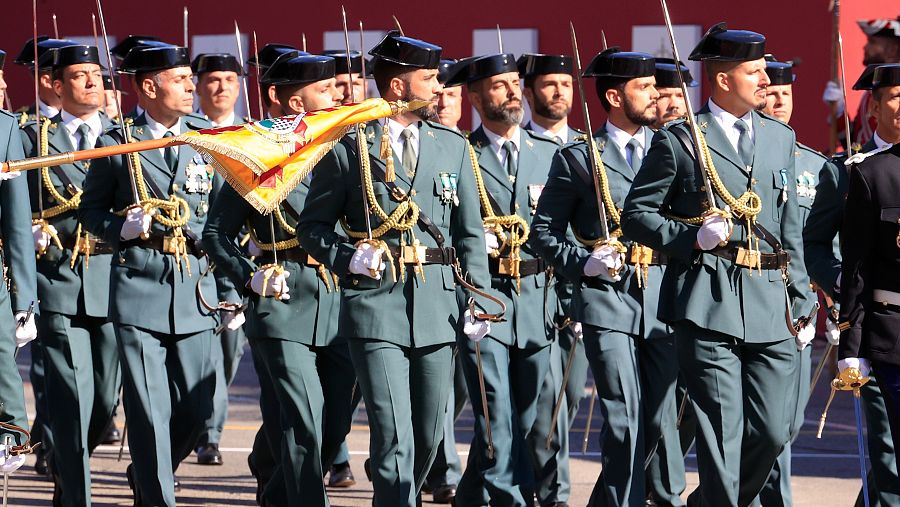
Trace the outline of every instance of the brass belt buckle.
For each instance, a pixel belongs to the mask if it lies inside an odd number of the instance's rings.
[[[410,264],[425,263],[426,246],[419,246],[403,245],[400,257],[400,262],[406,264]]]
[[[752,268],[759,266],[760,260],[760,252],[738,247],[735,263],[743,267]]]
[[[97,238],[92,235],[88,234],[83,237],[80,247],[81,252],[88,255],[92,255],[95,253],[97,245]]]
[[[503,257],[498,259],[498,274],[510,276],[514,275],[513,274],[513,269],[512,265],[513,263],[512,259],[507,257]]]
[[[180,238],[172,236],[167,235],[163,237],[163,253],[170,254],[174,254],[178,251]]]
[[[633,242],[629,262],[631,265],[649,265],[653,263],[654,257],[654,251],[650,248]]]

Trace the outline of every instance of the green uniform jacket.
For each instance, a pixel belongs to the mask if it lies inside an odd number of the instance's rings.
[[[424,266],[425,282],[413,275],[412,266],[408,266],[406,284],[400,282],[393,288],[389,270],[385,271],[379,288],[357,288],[352,282],[360,279],[349,272],[350,261],[356,249],[353,243],[335,232],[335,223],[344,218],[352,231],[366,231],[355,136],[349,135],[317,164],[297,231],[302,247],[342,279],[342,303],[339,335],[351,338],[370,338],[408,347],[419,347],[454,342],[459,311],[455,294],[456,283],[450,266],[435,264]],[[418,162],[414,182],[409,182],[395,153],[396,185],[409,192],[413,200],[431,219],[446,239],[445,245],[454,247],[464,273],[479,287],[484,287],[489,279],[480,207],[471,163],[464,136],[450,129],[431,122],[420,122]],[[371,163],[384,167],[378,157],[383,127],[377,122],[370,122],[365,130]],[[440,176],[441,172],[457,175],[457,193],[459,204],[441,198],[443,188]],[[389,213],[398,206],[390,197],[386,186],[373,177],[374,196],[385,211]],[[437,244],[420,222],[413,228],[416,238],[425,246],[434,248]],[[399,246],[399,234],[392,230],[382,238],[391,246]],[[372,229],[382,223],[372,214]]]
[[[699,226],[686,224],[669,217],[698,217],[704,210],[704,184],[689,153],[671,131],[677,129],[688,130],[684,122],[670,123],[657,133],[626,200],[622,217],[624,233],[630,238],[668,255],[670,259],[664,277],[661,292],[659,315],[664,322],[671,323],[687,320],[702,328],[719,332],[749,342],[774,342],[791,338],[782,310],[787,296],[795,319],[808,312],[813,306],[803,259],[802,226],[796,191],[789,186],[796,180],[794,163],[795,137],[792,129],[779,121],[754,111],[752,117],[755,146],[752,176],[745,171],[744,165],[708,109],[704,107],[695,118],[708,144],[714,164],[725,186],[733,196],[739,196],[751,186],[761,199],[763,207],[756,221],[771,232],[791,256],[790,282],[786,296],[781,270],[768,270],[753,274],[729,261],[694,248]],[[746,226],[737,221],[729,245],[746,246]],[[762,252],[773,252],[772,247],[760,238],[759,245]]]
[[[836,278],[841,272],[841,261],[839,237],[840,228],[843,220],[843,208],[849,185],[848,173],[844,165],[845,156],[838,156],[824,164],[820,171],[814,200],[803,231],[805,260],[810,279],[827,293],[832,295]],[[876,149],[875,140],[870,140],[862,147],[861,152],[866,153]]]
[[[94,317],[108,317],[108,308],[111,254],[91,255],[88,267],[80,254],[73,270],[70,263],[78,225],[77,208],[46,220],[56,229],[64,250],[59,250],[52,242],[46,253],[37,260],[37,280],[42,309],[67,315],[81,314]],[[49,177],[57,192],[69,199],[82,188],[91,164],[90,160],[49,168]],[[27,173],[31,199],[31,209],[35,218],[39,218],[38,189],[42,192],[44,209],[48,210],[58,205],[42,182],[42,170],[34,170]],[[62,123],[62,118],[60,114],[52,118],[48,133],[48,154],[70,152],[75,150]],[[23,128],[21,138],[28,157],[39,156],[39,150],[35,143],[38,137],[37,123],[31,122]],[[62,180],[57,176],[63,172],[76,188],[68,190]],[[104,130],[111,127],[112,123],[105,114],[99,113]]]
[[[580,243],[573,243],[567,240],[566,233],[569,225],[577,237],[587,240],[595,240],[601,237],[601,227],[592,177],[588,172],[590,165],[585,141],[581,141],[564,146],[554,159],[549,179],[540,200],[532,231],[531,245],[539,251],[568,279],[580,281],[592,249]],[[598,278],[599,285],[592,288],[577,282],[571,308],[573,319],[594,326],[649,338],[665,336],[669,334],[664,324],[660,323],[656,316],[663,271],[662,266],[650,266],[648,276],[648,285],[644,290],[638,287],[633,268],[628,265],[621,273],[620,282],[605,282]],[[623,203],[636,174],[609,138],[604,126],[594,135],[606,171],[613,200],[619,206]],[[566,151],[579,162],[580,167],[572,167],[561,151]],[[645,147],[650,145],[652,131],[646,129]],[[619,239],[626,244],[631,242],[626,236]],[[616,229],[610,220],[610,233]]]
[[[214,306],[218,303],[216,282],[212,276],[199,277],[209,266],[206,258],[198,258],[189,251],[191,274],[183,267],[178,271],[175,256],[140,246],[120,246],[120,231],[125,218],[109,210],[123,210],[134,204],[127,163],[122,155],[93,161],[87,176],[78,216],[85,228],[113,245],[117,252],[113,255],[110,288],[110,318],[114,323],[134,326],[149,331],[172,334],[191,334],[214,328],[216,324],[215,314],[202,306],[198,298],[198,289],[209,304]],[[166,196],[175,194],[188,202],[190,216],[187,226],[198,237],[205,224],[209,203],[215,200],[223,181],[208,165],[204,181],[198,181],[198,191],[187,192],[187,167],[206,165],[203,158],[189,146],[183,145],[178,148],[177,170],[174,175],[166,165],[160,150],[143,151],[139,156],[145,177],[152,179]],[[151,139],[152,135],[146,124],[146,116],[140,115],[129,130],[135,141]],[[201,118],[189,115],[182,118],[183,130],[209,128],[210,124]],[[118,126],[107,131],[98,141],[98,147],[118,144]],[[152,235],[171,235],[171,230],[154,221],[150,231]]]
[[[31,216],[26,178],[23,174],[16,178],[0,182],[0,232],[3,244],[2,252],[3,262],[8,267],[9,290],[6,283],[0,283],[0,302],[10,297],[12,312],[27,311],[33,301],[37,312],[38,303],[33,236],[31,232]],[[16,119],[13,115],[4,111],[0,111],[0,160],[19,160],[25,158]]]
[[[279,257],[279,262],[290,275],[287,280],[291,299],[283,301],[270,297],[261,297],[247,287],[242,294],[250,299],[251,309],[245,312],[247,322],[244,329],[250,339],[272,338],[297,342],[313,346],[323,346],[331,344],[337,336],[340,296],[334,281],[330,279],[328,288],[313,267]],[[235,241],[242,228],[248,221],[260,242],[271,244],[269,217],[261,214],[231,187],[225,184],[213,205],[203,233],[203,242],[208,247],[210,256],[217,266],[217,270],[225,274],[236,287],[246,287],[260,264],[247,258]],[[285,198],[296,211],[302,210],[309,189],[308,180],[304,180]],[[276,241],[292,239],[276,221]],[[294,228],[296,223],[289,213],[282,212],[285,221]],[[271,262],[271,257],[266,253],[267,262]]]
[[[516,214],[524,218],[530,225],[540,192],[546,181],[551,162],[558,146],[555,142],[521,128],[521,140],[515,182],[511,183],[507,170],[500,163],[482,126],[472,133],[469,138],[476,152],[486,191],[501,208],[493,211],[498,215]],[[551,317],[557,306],[555,291],[545,288],[549,280],[544,272],[521,278],[521,291],[517,295],[515,279],[504,275],[492,275],[491,284],[495,294],[506,302],[508,309],[517,308],[508,315],[508,322],[492,324],[490,336],[504,344],[519,348],[542,347],[548,345],[553,337]],[[526,243],[521,249],[520,256],[522,260],[534,259],[538,257]]]
[[[804,225],[808,218],[816,193],[816,188],[818,184],[817,178],[823,167],[827,163],[827,158],[819,152],[801,143],[797,143],[795,151],[795,160],[796,188],[801,215],[801,221]]]

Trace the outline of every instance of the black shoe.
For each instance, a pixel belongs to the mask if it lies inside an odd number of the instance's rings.
[[[50,472],[49,472],[47,451],[43,447],[39,447],[35,454],[36,460],[34,466],[34,472],[41,476],[48,477]]]
[[[366,476],[370,483],[372,480],[371,476],[370,463],[370,458],[367,458],[364,462],[364,471]]]
[[[252,460],[252,455],[248,455],[247,461],[248,467],[252,476],[256,482],[256,488],[255,497],[257,505],[262,505],[263,487],[264,486],[259,479],[257,470]]]
[[[112,445],[120,443],[121,439],[120,433],[116,426],[115,420],[111,418],[109,423],[102,436],[101,443],[105,445]]]
[[[339,464],[335,464],[330,467],[328,486],[336,488],[348,488],[356,484],[349,462]]]
[[[433,492],[433,502],[440,504],[452,504],[454,501],[456,493],[456,485],[442,485],[435,488]]]
[[[129,464],[126,469],[126,476],[128,485],[132,492],[134,500],[133,507],[142,507],[143,504],[136,489],[136,482],[134,476],[133,465]]]
[[[223,459],[218,447],[218,444],[213,443],[209,443],[196,448],[197,459],[197,463],[203,465],[223,465]]]
[[[421,493],[425,494],[429,494],[433,492],[433,489],[430,483],[426,480],[423,484],[421,488]]]

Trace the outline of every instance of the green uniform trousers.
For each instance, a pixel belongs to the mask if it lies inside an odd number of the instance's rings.
[[[686,388],[680,374],[676,385],[675,404],[677,408],[675,423],[661,427],[662,436],[646,470],[646,481],[648,497],[652,499],[657,507],[676,507],[685,505],[680,495],[684,492],[687,486],[686,481],[684,458],[694,443],[696,425],[693,410],[686,396]],[[680,413],[681,421],[679,426],[678,417]]]
[[[274,472],[266,491],[267,500],[276,505],[329,506],[322,478],[325,471],[334,459],[351,426],[352,405],[351,399],[355,382],[354,373],[345,342],[322,347],[316,347],[292,341],[275,339],[258,339],[256,345],[273,384],[280,411],[278,428],[281,437],[278,443],[281,459]],[[270,498],[270,493],[275,491],[275,481],[282,482],[285,493],[283,502],[276,498]]]
[[[258,346],[258,340],[249,339],[251,351],[251,355],[260,386],[260,396],[259,401],[262,423],[255,436],[248,462],[251,473],[257,481],[257,490],[261,500],[260,505],[275,504],[266,500],[279,498],[283,500],[284,494],[283,482],[273,483],[272,490],[267,493],[268,486],[280,461],[280,410],[274,386]]]
[[[46,380],[44,352],[42,343],[36,339],[30,343],[31,351],[31,364],[29,370],[29,376],[35,401],[35,414],[31,428],[32,442],[41,442],[41,446],[38,452],[48,455],[53,451],[52,431],[49,424],[49,419],[47,415]]]
[[[458,357],[464,367],[475,422],[472,442],[466,468],[458,485],[456,500],[457,505],[531,506],[532,501],[523,497],[522,487],[532,487],[534,464],[532,452],[527,443],[537,415],[538,394],[550,366],[550,347],[517,348],[505,345],[489,337],[480,342],[485,390],[488,402],[494,454],[493,459],[487,457],[488,444],[477,369],[474,343],[463,337],[460,341],[460,353]]]
[[[455,429],[455,422],[464,408],[468,398],[465,377],[460,361],[454,358],[453,388],[449,394],[445,416],[443,438],[440,444],[433,464],[426,478],[427,482],[433,489],[446,485],[457,485],[462,475],[462,465],[456,448]]]
[[[862,405],[867,425],[867,444],[870,461],[870,469],[868,475],[869,497],[872,506],[900,506],[900,484],[894,446],[885,403],[881,391],[874,376],[860,389],[862,400]],[[861,489],[855,504],[859,507],[865,505]]]
[[[61,498],[63,505],[84,506],[91,504],[90,487],[91,483],[89,458],[96,446],[100,444],[117,403],[120,378],[118,352],[113,324],[102,317],[74,316],[45,311],[36,319],[44,355],[47,401],[49,420],[54,437],[53,470],[62,493]]]
[[[145,505],[175,507],[174,473],[181,461],[190,454],[212,411],[212,398],[215,387],[215,376],[211,359],[214,334],[211,329],[192,334],[174,335],[144,330],[130,325],[119,325],[116,330],[122,368],[125,415],[129,429],[128,438],[135,480],[135,497]]]
[[[0,297],[0,364],[8,365],[0,369],[0,422],[13,424],[26,429],[28,424],[26,413],[24,390],[22,380],[15,362],[16,343],[14,334],[15,328],[15,320],[11,312],[9,299]],[[24,444],[24,436],[18,433],[1,430],[0,437],[10,434],[16,444]],[[36,443],[37,439],[31,442]]]
[[[571,488],[569,466],[569,430],[577,414],[580,403],[584,395],[584,387],[586,383],[588,364],[584,351],[583,343],[575,338],[569,325],[562,330],[558,331],[557,338],[551,345],[551,359],[549,371],[540,390],[535,424],[529,439],[529,444],[535,456],[535,493],[541,505],[549,505],[555,502],[565,502],[569,499]],[[565,394],[549,449],[546,444],[546,438],[549,432],[554,409],[565,372],[569,352],[573,346],[576,348],[568,382],[565,387]]]
[[[600,434],[603,467],[590,497],[588,506],[643,506],[646,498],[645,471],[646,457],[653,453],[666,425],[674,425],[676,411],[675,402],[675,387],[679,365],[674,359],[674,337],[639,339],[629,334],[588,325],[583,325],[586,356],[594,376],[601,412],[604,418]]]
[[[420,347],[405,347],[379,340],[352,338],[349,342],[349,349],[365,404],[370,426],[370,468],[375,491],[374,507],[416,507],[417,495],[433,462],[443,431],[444,415],[451,385],[453,345],[449,343]]]
[[[206,429],[201,435],[197,447],[210,443],[219,444],[227,416],[228,406],[228,389],[233,381],[244,352],[244,346],[247,340],[242,329],[232,330],[224,329],[213,347],[213,358],[215,362],[216,386],[213,398],[213,413],[206,423]]]
[[[744,343],[723,334],[701,328],[686,321],[680,321],[673,326],[677,337],[678,358],[697,420],[697,454],[700,485],[688,503],[694,505],[697,499],[705,506],[747,506],[756,498],[763,486],[778,456],[790,439],[790,428],[794,419],[797,400],[796,380],[799,363],[795,341],[791,339],[767,343]]]

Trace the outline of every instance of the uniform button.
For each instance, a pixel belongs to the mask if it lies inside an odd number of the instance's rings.
[[[751,178],[751,183],[752,185],[756,185],[758,184],[758,180],[755,178]]]
[[[359,281],[359,280],[354,278],[352,281],[352,283],[354,286],[358,285]]]
[[[417,193],[415,189],[413,189],[410,191],[410,195],[414,197]]]
[[[176,183],[174,183],[173,182],[172,187],[173,192],[178,192],[180,189],[180,185]]]
[[[124,257],[120,257],[119,259],[119,263],[122,264],[124,264],[126,261]]]

